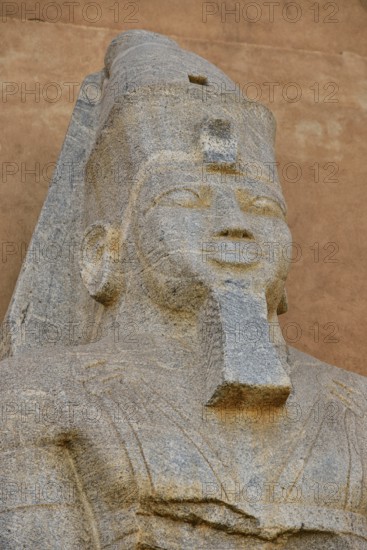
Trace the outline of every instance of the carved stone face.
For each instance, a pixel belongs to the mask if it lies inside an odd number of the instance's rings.
[[[276,309],[281,298],[289,266],[289,250],[291,235],[285,220],[285,205],[280,193],[276,187],[259,180],[255,181],[237,173],[206,172],[204,176],[201,166],[193,164],[192,168],[170,170],[165,173],[153,173],[142,189],[139,197],[135,230],[135,238],[140,259],[144,267],[143,272],[153,298],[168,306],[192,308],[207,289],[233,279],[240,280],[249,291],[264,292],[267,297],[269,309]]]

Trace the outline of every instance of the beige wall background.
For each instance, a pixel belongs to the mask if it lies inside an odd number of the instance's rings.
[[[1,118],[0,243],[1,247],[0,274],[0,319],[4,316],[12,294],[24,255],[46,195],[53,165],[57,159],[80,85],[85,75],[101,69],[107,44],[119,31],[142,28],[169,35],[182,45],[215,63],[231,77],[245,93],[269,106],[278,121],[277,154],[280,175],[289,210],[288,220],[294,237],[293,263],[288,283],[289,312],[281,317],[284,336],[296,347],[330,363],[367,375],[366,294],[367,252],[366,128],[367,124],[367,4],[366,0],[339,0],[335,2],[299,0],[295,2],[238,1],[203,2],[196,0],[113,0],[68,2],[43,0],[38,2],[7,1],[1,4],[0,51],[2,97]]]

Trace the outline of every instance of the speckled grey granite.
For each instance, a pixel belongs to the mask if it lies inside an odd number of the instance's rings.
[[[321,362],[285,345],[277,319],[287,309],[285,282],[289,266],[287,250],[291,242],[284,201],[274,165],[274,118],[266,108],[230,92],[235,86],[220,70],[163,36],[143,31],[131,31],[118,35],[107,51],[104,70],[86,79],[74,112],[50,189],[2,330],[1,360],[0,549],[70,549],[321,550],[367,549],[367,494],[366,379]]]

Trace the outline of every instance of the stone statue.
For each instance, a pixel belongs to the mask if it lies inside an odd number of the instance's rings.
[[[285,219],[286,209],[274,165],[274,118],[266,108],[234,94],[234,84],[217,68],[163,36],[142,30],[119,34],[107,51],[104,70],[85,79],[49,192],[7,315],[2,335],[1,510],[0,548],[9,549],[247,549],[354,550],[367,548],[367,475],[366,378],[323,363],[286,345],[279,330],[278,315],[286,310],[285,282],[289,265],[284,249],[292,239]]]

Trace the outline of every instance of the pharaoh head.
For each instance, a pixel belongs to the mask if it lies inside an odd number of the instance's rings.
[[[209,290],[230,280],[242,285],[244,292],[265,293],[269,312],[279,311],[284,305],[284,284],[288,269],[288,261],[282,250],[290,243],[290,234],[285,219],[285,206],[275,168],[274,149],[275,122],[271,114],[264,106],[249,101],[237,94],[235,84],[218,69],[203,59],[182,49],[174,42],[162,36],[142,31],[132,31],[121,35],[113,41],[106,55],[106,70],[98,136],[87,164],[85,180],[87,202],[82,277],[85,285],[94,299],[108,306],[123,296],[128,278],[141,276],[144,288],[153,301],[170,308],[194,309]]]
[[[283,368],[283,340],[273,346],[268,337],[269,321],[276,322],[276,314],[284,310],[284,287],[289,261],[283,251],[290,243],[290,234],[285,219],[285,206],[275,168],[274,147],[275,124],[272,115],[261,105],[240,97],[233,82],[209,62],[180,48],[176,43],[160,35],[143,31],[131,31],[118,36],[108,48],[103,72],[87,77],[101,89],[101,100],[94,107],[79,97],[58,164],[61,168],[71,159],[78,173],[72,179],[62,172],[61,180],[52,186],[36,232],[44,239],[52,238],[62,244],[84,233],[82,252],[77,262],[36,263],[29,253],[9,311],[8,322],[24,319],[30,334],[34,334],[39,319],[45,319],[57,327],[57,342],[70,344],[94,342],[94,335],[82,331],[70,341],[70,327],[84,326],[89,318],[100,320],[103,330],[114,320],[129,319],[142,330],[154,328],[159,348],[179,321],[191,330],[188,346],[215,365],[207,379],[205,402],[212,404],[227,404],[243,399],[249,404],[268,397],[274,403],[284,402],[290,391],[290,382]],[[262,342],[254,349],[246,338],[247,348],[225,345],[221,335],[230,335],[236,322],[255,321]],[[14,329],[4,354],[29,346],[42,345],[40,337],[23,340]],[[208,322],[210,327],[209,335],[202,329]]]

